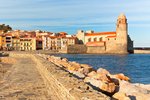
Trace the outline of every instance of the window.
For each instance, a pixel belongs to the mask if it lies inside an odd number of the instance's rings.
[[[102,41],[102,37],[101,38],[100,36],[99,41]]]
[[[90,39],[89,37],[88,42],[91,42],[91,38]]]
[[[97,40],[97,38],[94,38],[94,42],[98,41]]]

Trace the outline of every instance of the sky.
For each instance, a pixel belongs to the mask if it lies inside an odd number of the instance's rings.
[[[150,0],[0,0],[0,24],[4,24],[9,25],[15,30],[16,29],[27,30],[43,30],[53,32],[66,32],[69,34],[76,34],[78,29],[79,30],[93,30],[97,32],[110,31],[116,31],[116,20],[120,13],[124,13],[126,16],[128,20],[128,31],[130,36],[134,42],[134,46],[137,47],[150,47]]]

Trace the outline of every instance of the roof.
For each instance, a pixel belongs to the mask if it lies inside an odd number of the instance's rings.
[[[105,38],[116,38],[116,34],[115,36],[108,36]]]
[[[86,33],[85,36],[94,36],[107,35],[114,35],[112,34],[116,35],[116,32],[98,32],[96,33]]]
[[[55,38],[57,37],[55,36],[49,36],[49,37],[54,39]]]
[[[62,35],[67,35],[67,33],[65,32],[58,32]]]

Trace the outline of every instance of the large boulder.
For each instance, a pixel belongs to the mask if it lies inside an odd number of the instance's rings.
[[[107,69],[99,68],[97,71],[97,73],[102,74],[108,74],[106,75],[110,74],[109,71],[105,70]]]
[[[68,62],[68,59],[66,58],[62,58],[63,63],[64,62]]]
[[[85,77],[85,75],[77,71],[69,71],[78,77],[79,78],[84,79]]]
[[[146,89],[150,91],[150,84],[146,84],[134,83],[136,84],[132,84],[134,85],[144,89]]]
[[[92,78],[88,77],[87,76],[84,80],[84,82],[89,83],[93,86],[94,86],[105,92],[112,93],[114,93],[116,89],[116,85],[113,83],[106,82]]]
[[[116,89],[116,85],[113,83],[106,82],[102,82],[100,86],[98,87],[102,90],[110,93],[114,93]]]
[[[130,81],[130,78],[126,76],[122,73],[119,74],[111,75],[110,76],[110,77],[122,80],[126,81]]]
[[[92,77],[96,75],[97,73],[94,71],[92,71],[86,75],[89,77]]]
[[[129,97],[134,98],[136,98],[136,100],[149,100],[150,95],[150,91],[146,89],[140,87],[130,83],[126,81],[120,81],[120,86],[119,84],[120,88],[119,86],[119,92],[121,92],[126,93]]]
[[[94,75],[90,77],[93,78],[97,80],[99,80],[105,82],[112,82],[111,78],[107,75],[105,74],[101,74],[97,73]]]
[[[116,92],[113,96],[113,98],[117,99],[118,100],[131,100],[125,93],[119,92],[117,94]]]
[[[93,71],[93,68],[90,66],[86,64],[80,64],[80,69],[78,71],[84,74],[85,75],[86,75],[92,71]]]
[[[78,71],[81,67],[79,63],[73,62],[69,62],[70,65],[66,68],[70,71]]]

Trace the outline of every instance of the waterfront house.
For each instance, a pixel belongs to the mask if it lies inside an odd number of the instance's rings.
[[[34,37],[22,37],[24,38],[20,38],[20,50],[23,51],[27,51],[36,50],[36,38]]]
[[[12,39],[12,46],[13,50],[18,50],[16,51],[20,50],[20,38],[16,36],[13,36]]]

